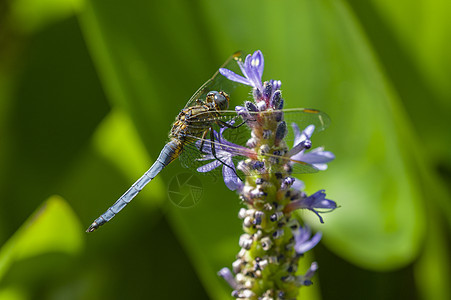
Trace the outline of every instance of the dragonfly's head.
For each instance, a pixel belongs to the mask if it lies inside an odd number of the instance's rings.
[[[207,95],[207,102],[214,103],[216,108],[219,110],[227,110],[229,106],[229,97],[227,93],[220,91],[221,92],[214,91],[210,91]]]

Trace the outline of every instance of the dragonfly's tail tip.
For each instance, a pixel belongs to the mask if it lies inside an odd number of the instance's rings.
[[[86,232],[89,233],[95,231],[97,228],[98,230],[99,225],[95,222],[93,222],[88,228],[87,230],[86,228]]]

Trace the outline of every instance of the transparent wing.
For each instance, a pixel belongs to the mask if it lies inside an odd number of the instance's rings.
[[[206,172],[199,172],[199,174],[217,177],[218,176],[224,176],[222,173],[223,163],[229,163],[228,156],[226,152],[230,153],[230,151],[238,153],[243,150],[241,148],[232,146],[230,144],[218,141],[213,141],[213,147],[215,148],[216,156],[223,161],[221,162],[217,161],[211,154],[211,150],[212,144],[209,138],[204,139],[204,151],[209,152],[206,154],[199,151],[199,142],[202,142],[202,138],[192,137],[198,140],[197,142],[192,144],[186,145],[183,152],[179,157],[183,167],[188,168],[193,171],[197,171],[198,169],[207,165],[210,165],[211,170]],[[311,165],[303,161],[293,160],[286,157],[269,154],[260,156],[270,160],[278,160],[283,163],[290,163],[293,174],[314,173],[320,171]],[[239,161],[248,158],[246,155],[235,155],[231,157],[233,162],[233,166],[236,167]],[[257,172],[261,174],[270,173],[274,173],[281,170],[273,170],[262,167]],[[236,170],[239,176],[251,176],[257,174],[251,170],[247,172]]]
[[[206,152],[211,152],[211,148],[214,147],[218,151],[225,150],[227,146],[225,143],[231,141],[238,146],[244,146],[250,137],[251,132],[249,128],[238,115],[233,111],[231,111],[219,118],[211,119],[211,126],[215,132],[222,132],[223,140],[218,140],[216,134],[213,138],[213,145],[211,142],[211,133],[209,129],[204,139],[194,136],[187,136],[189,140],[195,141],[187,144],[186,144],[179,158],[183,167],[188,168],[194,171],[212,161],[213,160],[203,160]],[[212,175],[216,176],[221,174],[222,166],[219,166],[211,172],[205,173],[201,173],[210,176]],[[222,122],[227,123],[231,123],[235,125],[242,124],[239,128],[223,128]],[[241,156],[233,158],[235,164],[244,157]],[[232,146],[230,150],[238,151],[238,149]],[[199,149],[203,142],[203,153]]]
[[[231,158],[235,167],[238,162],[250,156],[256,158],[256,154],[249,149],[245,148],[246,143],[251,136],[250,129],[245,123],[241,126],[237,128],[223,128],[217,123],[212,122],[214,131],[221,132],[221,139],[215,134],[212,140],[210,131],[203,139],[199,137],[191,136],[189,138],[195,141],[185,147],[180,159],[183,166],[191,169],[194,171],[201,167],[209,165],[208,169],[216,167],[210,171],[201,174],[212,176],[216,176],[220,175],[224,163],[230,163]],[[263,118],[274,117],[278,114],[283,113],[288,126],[287,127],[289,140],[293,140],[294,136],[293,129],[290,125],[292,121],[297,124],[301,131],[306,126],[314,124],[318,131],[326,128],[330,122],[327,115],[317,110],[307,109],[288,109],[280,111],[272,111],[271,113],[276,115],[267,116],[271,112],[262,112],[253,114],[251,119],[246,122],[262,122]],[[277,160],[282,163],[288,163],[292,168],[292,174],[311,173],[318,172],[318,169],[305,162],[292,160],[286,157],[272,154],[267,154],[260,157],[269,160]],[[230,120],[234,120],[233,125],[238,125],[243,122],[242,118],[238,116],[235,111],[225,111],[217,120],[230,123]],[[279,170],[268,170],[263,168],[259,169],[259,173],[267,173],[276,172]],[[246,174],[242,172],[236,171],[241,175],[254,175],[253,171]],[[219,158],[221,163],[215,159]],[[213,154],[213,147],[216,157]],[[202,145],[202,153],[200,150]]]
[[[229,94],[240,84],[229,80],[220,74],[218,69],[210,79],[209,79],[194,93],[185,106],[186,107],[198,105],[197,100],[205,100],[207,94],[211,91],[224,91]],[[220,68],[226,68],[235,72],[239,74],[239,67],[236,61],[240,59],[244,55],[239,51],[237,51],[227,59],[224,63]]]
[[[291,123],[296,123],[302,131],[306,127],[310,125],[314,125],[316,132],[325,130],[330,124],[330,120],[329,116],[325,113],[315,109],[301,108],[296,108],[290,109],[291,108],[282,110],[284,114],[284,120],[286,121],[287,125],[291,125]]]
[[[262,125],[267,119],[284,117],[285,122],[287,123],[288,133],[285,139],[287,141],[294,141],[294,135],[292,129],[292,123],[296,123],[301,131],[306,127],[310,125],[315,125],[315,132],[321,131],[327,128],[330,123],[330,119],[327,114],[316,109],[296,108],[291,109],[272,110],[261,112],[255,112],[249,113],[249,116],[246,121],[251,127],[253,122],[258,122]],[[215,116],[209,112],[198,114],[196,120],[190,122],[195,126],[197,122],[204,124],[207,122],[211,124],[220,124],[227,123],[233,120],[235,121],[234,125],[240,125],[243,121],[242,117],[232,110],[228,110],[224,111],[219,111],[219,115]],[[239,145],[246,145],[244,144],[250,137],[250,127],[242,125],[238,130],[232,129],[223,132],[227,140]]]
[[[184,150],[179,157],[180,162],[183,167],[188,169],[198,174],[211,176],[217,178],[221,176],[222,172],[222,166],[219,166],[210,172],[205,173],[196,171],[197,169],[212,161],[201,161],[203,155],[195,145],[196,144],[187,144],[184,148]]]

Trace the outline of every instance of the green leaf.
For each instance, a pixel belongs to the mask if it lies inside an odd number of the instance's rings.
[[[430,230],[425,243],[425,249],[415,265],[415,278],[418,285],[418,289],[423,299],[450,299],[451,295],[451,291],[449,287],[451,276],[449,252],[449,246],[443,238],[444,234],[443,230],[442,223],[438,222],[439,218],[435,217],[431,221],[429,225]]]
[[[60,21],[72,15],[83,6],[84,0],[17,0],[11,2],[12,17],[15,19],[16,23],[21,30],[25,32],[32,32],[41,29],[50,23]]]
[[[23,289],[16,287],[8,287],[0,289],[0,299],[7,300],[26,300],[30,298],[25,292]]]
[[[0,279],[3,277],[9,268],[14,262],[22,260],[47,253],[53,253],[57,252],[64,253],[71,255],[78,254],[82,250],[83,244],[82,230],[78,219],[69,206],[60,196],[52,196],[34,213],[2,247],[0,251]]]
[[[449,56],[444,54],[451,51],[451,45],[447,42],[451,37],[451,23],[447,13],[451,8],[451,1],[428,1],[418,0],[413,2],[401,1],[376,1],[369,3],[364,3],[360,1],[348,0],[351,6],[360,22],[371,44],[395,90],[403,104],[408,115],[411,119],[411,126],[413,130],[410,139],[419,145],[409,150],[416,155],[419,176],[425,191],[428,196],[428,202],[433,202],[439,206],[451,227],[451,202],[450,189],[446,190],[444,179],[449,178],[451,167],[451,153],[449,149],[451,145],[451,138],[446,121],[451,114],[451,88],[446,79],[451,75],[449,66],[451,62]],[[407,2],[409,6],[406,11]]]
[[[367,9],[374,15],[364,22],[366,31],[368,23],[375,22],[379,18],[385,31],[387,29],[396,41],[396,45],[391,45],[389,49],[403,52],[414,70],[419,73],[422,83],[436,95],[431,99],[434,106],[440,107],[450,113],[451,109],[451,104],[447,99],[451,93],[451,88],[447,79],[451,74],[451,59],[448,54],[451,49],[449,42],[451,22],[448,15],[451,8],[451,2],[444,0],[429,1],[423,0],[409,1],[405,0],[395,1],[382,0],[373,2]],[[365,16],[361,8],[355,2],[356,13],[361,17]],[[367,31],[374,43],[380,43],[372,31]],[[425,112],[429,120],[434,111]],[[415,103],[410,99],[406,99],[406,105]],[[409,6],[408,13],[405,12],[407,4]],[[390,58],[390,53],[383,53]],[[380,45],[374,45],[379,50]],[[409,80],[416,80],[415,76]],[[411,85],[412,90],[417,88]],[[420,123],[422,119],[417,119]]]

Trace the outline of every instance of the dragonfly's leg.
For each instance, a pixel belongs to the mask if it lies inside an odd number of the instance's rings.
[[[219,158],[217,157],[216,152],[214,138],[213,134],[210,134],[211,150],[211,152],[214,158],[218,160],[220,162],[227,167],[229,167],[237,176],[241,181],[243,181],[241,177],[239,176],[234,168],[223,161]],[[210,131],[211,132],[213,132],[213,128],[211,126]]]
[[[228,124],[228,123],[221,120],[218,120],[219,125],[222,127],[233,128],[235,129],[241,127],[242,125],[246,123],[246,121],[244,121],[238,125],[235,126],[235,125]]]
[[[204,145],[206,136],[208,132],[208,130],[205,130],[205,131],[202,136],[201,141],[200,148],[199,146],[199,151],[203,154],[205,154],[203,150]]]

